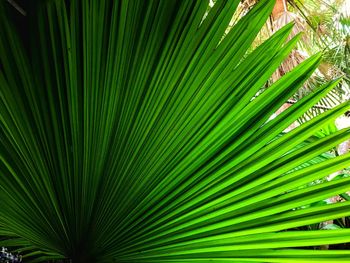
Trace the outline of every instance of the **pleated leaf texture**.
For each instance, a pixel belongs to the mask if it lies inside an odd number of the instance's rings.
[[[303,84],[317,67],[322,57],[316,53],[268,88],[261,91],[272,74],[296,44],[298,36],[286,42],[293,25],[286,26],[250,53],[249,48],[271,12],[275,1],[262,0],[225,35],[226,29],[238,4],[238,0],[219,0],[206,16],[208,1],[168,0],[70,0],[35,1],[27,14],[29,43],[25,42],[10,12],[11,7],[7,1],[0,1],[0,104],[1,116],[0,235],[7,237],[0,242],[4,246],[19,248],[27,261],[40,262],[50,259],[66,258],[76,262],[201,262],[350,262],[350,250],[312,250],[304,247],[350,242],[350,229],[296,231],[297,227],[350,215],[350,202],[299,208],[350,190],[350,177],[305,187],[300,187],[349,166],[350,154],[302,165],[350,138],[349,127],[305,144],[320,128],[332,122],[350,108],[348,102],[318,116],[287,133],[281,133],[338,84],[333,81],[321,87],[274,118],[270,118]]]

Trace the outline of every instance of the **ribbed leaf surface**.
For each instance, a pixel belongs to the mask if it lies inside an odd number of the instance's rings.
[[[350,108],[348,102],[316,117],[281,137],[282,132],[337,85],[336,81],[324,85],[273,119],[269,119],[303,84],[317,67],[321,58],[318,54],[308,59],[264,91],[260,92],[271,75],[294,47],[298,37],[285,43],[293,25],[287,25],[251,53],[247,51],[272,10],[275,1],[262,0],[222,38],[240,0],[219,0],[204,19],[208,3],[203,0],[105,0],[52,0],[35,3],[28,12],[29,43],[25,43],[8,12],[10,7],[6,1],[0,2],[0,200],[0,235],[14,238],[1,241],[1,245],[21,247],[38,261],[67,257],[76,262],[202,262],[349,262],[350,251],[328,251],[304,250],[299,247],[350,242],[350,231],[346,229],[311,231],[282,231],[292,228],[350,215],[350,202],[298,209],[303,206],[346,192],[350,187],[350,178],[345,178],[308,187],[300,187],[346,167],[350,160],[350,154],[329,159],[316,158],[350,137],[350,129],[341,130],[308,143],[304,142]]]

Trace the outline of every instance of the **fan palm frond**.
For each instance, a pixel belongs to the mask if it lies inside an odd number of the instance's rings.
[[[298,41],[298,36],[286,42],[293,25],[285,26],[253,51],[246,53],[274,7],[274,1],[261,0],[222,38],[240,1],[217,1],[203,21],[208,5],[206,1],[171,0],[131,1],[54,0],[40,2],[26,14],[31,37],[27,46],[6,11],[9,7],[6,1],[0,1],[0,124],[0,176],[0,234],[10,238],[13,245],[29,252],[28,259],[38,256],[36,261],[69,257],[74,262],[314,262],[321,260],[333,262],[347,260],[350,252],[306,250],[300,247],[350,242],[350,229],[283,232],[287,229],[350,215],[350,202],[300,209],[296,208],[348,191],[350,179],[346,178],[300,189],[299,187],[345,167],[350,160],[349,154],[329,159],[288,173],[295,168],[325,152],[350,137],[350,129],[346,128],[294,150],[323,126],[333,121],[349,109],[349,103],[342,104],[316,117],[283,136],[277,136],[338,84],[333,80],[305,97],[270,121],[270,116],[298,90],[320,64],[321,56],[317,54],[307,59],[254,98]]]

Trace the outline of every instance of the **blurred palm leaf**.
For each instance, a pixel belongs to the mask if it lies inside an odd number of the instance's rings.
[[[242,59],[271,12],[274,1],[262,0],[222,38],[239,1],[218,1],[203,20],[207,7],[206,1],[162,0],[142,1],[71,1],[54,0],[40,2],[27,14],[31,37],[28,46],[24,44],[6,12],[9,7],[6,1],[0,1],[0,56],[1,186],[0,234],[12,239],[7,244],[29,250],[28,259],[37,256],[36,261],[68,257],[75,262],[310,262],[321,260],[331,262],[347,260],[350,251],[312,251],[288,248],[350,242],[350,230],[279,232],[287,229],[350,215],[350,202],[294,210],[300,207],[346,191],[349,187],[350,178],[346,178],[301,189],[299,187],[345,167],[350,155],[341,156],[286,173],[330,149],[350,137],[350,129],[344,129],[294,150],[300,144],[349,108],[348,102],[330,110],[282,136],[278,135],[330,91],[338,82],[327,83],[270,121],[270,116],[298,90],[319,65],[320,56],[315,54],[254,98],[294,46],[298,38],[285,42],[293,26],[287,25]]]
[[[305,21],[309,25],[309,29],[306,34],[309,40],[300,42],[301,49],[305,50],[309,53],[315,52],[315,50],[322,50],[324,53],[324,60],[319,69],[318,77],[315,78],[315,83],[310,82],[310,88],[312,91],[318,82],[339,77],[344,78],[333,92],[332,97],[330,96],[323,100],[322,105],[328,106],[332,107],[342,101],[349,99],[350,90],[349,53],[349,40],[350,29],[347,23],[349,16],[349,5],[348,1],[341,0],[337,1],[320,1],[314,0],[310,1],[296,0],[288,0],[294,11],[300,15]]]
[[[323,98],[318,103],[315,107],[310,108],[303,117],[297,121],[303,122],[349,99],[350,92],[349,79],[349,45],[347,40],[349,37],[349,27],[345,25],[348,17],[346,11],[348,8],[347,2],[342,0],[337,1],[299,0],[279,0],[277,6],[275,17],[271,15],[269,20],[262,29],[253,44],[256,45],[267,39],[271,34],[290,22],[294,22],[295,25],[291,33],[290,37],[295,36],[297,33],[302,32],[302,37],[297,46],[274,73],[271,80],[274,81],[292,69],[311,54],[319,51],[323,51],[323,60],[318,69],[293,96],[293,100],[298,100],[307,94],[315,90],[324,83],[332,79],[342,78],[337,87],[330,92]],[[258,1],[254,0],[246,0],[241,2],[238,8],[239,11],[231,22],[232,25],[248,12],[248,10]]]

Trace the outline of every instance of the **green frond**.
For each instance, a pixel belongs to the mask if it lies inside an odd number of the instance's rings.
[[[322,57],[319,53],[306,60],[267,89],[263,89],[270,77],[295,46],[298,36],[286,42],[293,25],[286,25],[253,51],[249,48],[271,13],[275,1],[261,0],[228,32],[226,30],[240,1],[220,0],[208,11],[208,1],[166,0],[129,1],[54,0],[39,1],[28,10],[24,22],[28,31],[22,32],[7,0],[0,3],[0,235],[6,237],[0,243],[22,251],[30,263],[67,258],[75,262],[317,262],[346,262],[350,256],[348,251],[324,251],[301,249],[305,247],[350,242],[349,229],[310,231],[284,231],[289,229],[350,215],[350,202],[299,208],[348,191],[350,184],[349,177],[314,185],[308,184],[343,168],[350,162],[350,154],[320,160],[304,165],[350,137],[350,129],[343,129],[318,139],[313,135],[350,109],[350,103],[344,103],[312,119],[285,135],[281,133],[333,89],[338,83],[333,80],[303,98],[275,118],[269,119],[304,83],[319,66]]]

